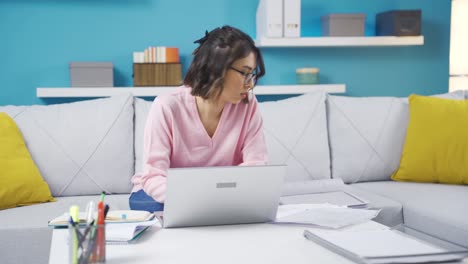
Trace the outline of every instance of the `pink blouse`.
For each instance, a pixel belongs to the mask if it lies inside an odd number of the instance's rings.
[[[209,136],[202,123],[198,113],[195,97],[190,94],[192,88],[183,86],[175,91],[158,97],[154,100],[147,118],[144,134],[143,172],[135,174],[132,179],[133,186],[132,193],[142,189],[150,196],[159,202],[165,202],[167,168],[249,165],[263,165],[267,163],[267,151],[263,131],[263,122],[258,109],[258,102],[253,94],[249,94],[249,103],[226,104],[222,112],[219,123],[213,136]]]

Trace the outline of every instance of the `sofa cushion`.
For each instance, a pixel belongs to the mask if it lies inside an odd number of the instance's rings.
[[[403,181],[426,182],[457,184],[468,184],[468,155],[466,155],[468,148],[468,100],[453,100],[414,95],[409,96],[410,117],[403,151],[399,168],[392,177],[393,180]]]
[[[404,222],[411,228],[431,234],[437,237],[463,245],[468,247],[468,202],[468,186],[427,183],[395,182],[391,180],[384,182],[374,182],[353,184],[352,186],[358,188],[384,196],[399,202],[403,205]]]
[[[346,186],[345,190],[348,192],[368,201],[368,209],[380,209],[379,215],[372,220],[390,227],[396,226],[403,223],[403,208],[402,204],[395,200],[377,194],[366,190],[355,187],[354,184]]]
[[[93,195],[91,196],[80,196],[58,197],[55,199],[58,201],[51,203],[45,203],[24,207],[18,207],[5,210],[0,210],[0,234],[2,229],[29,228],[37,228],[48,227],[48,221],[69,211],[69,208],[73,205],[79,206],[80,211],[84,211],[89,201],[97,201],[100,199],[100,195]],[[106,204],[109,204],[110,210],[129,210],[129,194],[117,194],[113,195],[106,195],[105,200]]]
[[[51,201],[54,201],[50,191],[49,187],[42,177],[27,148],[21,133],[12,118],[6,114],[0,112],[0,179],[0,209],[4,209],[19,206]]]
[[[53,195],[60,196],[99,194],[103,191],[110,193],[129,193],[131,189],[131,178],[134,172],[133,133],[133,97],[129,94],[123,94],[115,97],[63,104],[43,106],[39,105],[27,106],[10,106],[0,107],[0,111],[5,112],[14,119],[21,131],[32,157],[50,188]]]
[[[283,100],[270,102],[263,102],[259,103],[259,108],[261,112],[263,120],[265,138],[267,146],[269,159],[269,163],[274,164],[288,164],[287,180],[292,181],[322,179],[330,179],[330,165],[325,110],[325,93],[321,92],[316,92]],[[143,146],[143,134],[147,115],[152,103],[136,97],[135,102],[135,142],[136,172],[140,171],[142,167]]]
[[[323,92],[315,92],[278,101],[266,102],[259,103],[259,108],[263,117],[264,131],[268,151],[269,163],[274,164],[288,164],[286,181],[301,181],[319,179],[330,179],[330,166],[329,151],[326,120],[325,105],[326,94]]]
[[[333,178],[341,178],[346,183],[388,180],[398,167],[404,143],[409,115],[407,98],[385,97],[357,97],[335,96],[329,95],[327,102],[327,113],[332,170],[331,174]],[[446,98],[463,99],[463,93],[451,93],[436,96]]]
[[[143,164],[143,141],[144,131],[148,114],[152,104],[152,101],[148,101],[140,98],[135,98],[134,105],[135,103],[135,144],[135,172],[138,173],[142,172]]]

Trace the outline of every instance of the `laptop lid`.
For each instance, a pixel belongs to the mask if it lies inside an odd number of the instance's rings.
[[[286,171],[286,165],[266,165],[264,166],[235,166],[213,167],[185,168],[169,169],[167,176],[167,188],[164,208],[163,227],[179,227],[213,225],[234,224],[269,222],[275,219],[279,202],[282,186]]]

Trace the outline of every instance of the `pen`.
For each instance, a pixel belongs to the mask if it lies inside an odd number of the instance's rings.
[[[97,233],[97,239],[95,242],[94,249],[94,254],[95,260],[99,262],[103,262],[105,254],[105,240],[104,231],[105,233],[104,227],[105,229],[104,222],[104,203],[105,202],[101,201],[98,204],[98,215],[97,220],[98,218]]]
[[[70,216],[71,216],[74,223],[79,223],[79,207],[75,205],[74,205],[72,206],[71,206],[69,210]]]
[[[108,204],[105,204],[104,213],[104,221],[106,218],[107,214],[109,210],[110,209]]]
[[[104,202],[105,194],[105,193],[106,192],[102,191],[100,199],[101,202]]]
[[[90,201],[87,206],[87,210],[86,211],[87,213],[86,218],[86,222],[88,226],[94,219],[94,215],[95,205],[94,201]]]
[[[73,228],[73,234],[74,232],[73,239],[73,245],[72,258],[72,262],[73,264],[77,264],[78,262],[78,243],[79,241],[78,232],[76,229],[76,223],[80,224],[79,223],[79,207],[75,205],[70,207],[69,211],[70,215],[70,221],[71,225],[70,228]]]

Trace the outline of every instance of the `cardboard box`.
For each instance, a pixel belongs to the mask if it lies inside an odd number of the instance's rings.
[[[322,31],[322,35],[327,36],[364,36],[365,28],[365,22],[366,14],[329,14],[321,17]]]
[[[71,87],[114,87],[113,74],[113,64],[109,62],[71,62],[69,65],[70,73]]]

